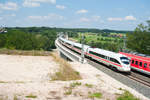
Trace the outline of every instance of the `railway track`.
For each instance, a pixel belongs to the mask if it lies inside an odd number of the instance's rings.
[[[143,84],[149,87],[150,87],[150,78],[146,77],[148,76],[140,75],[140,73],[133,72],[132,71],[130,75],[127,75],[127,77],[138,82]],[[141,72],[141,74],[142,74],[142,73]]]
[[[144,85],[150,87],[150,80],[149,76],[146,76],[141,73],[136,72],[132,71],[131,74],[121,73],[119,73],[119,74],[127,77],[131,79]],[[97,67],[98,63],[95,62],[88,59],[86,60],[91,63],[88,64],[92,64],[90,65],[95,66],[96,65]],[[104,67],[106,67],[105,65]],[[108,66],[108,68],[109,68],[109,67]]]

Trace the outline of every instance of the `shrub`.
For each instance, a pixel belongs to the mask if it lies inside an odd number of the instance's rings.
[[[123,94],[118,97],[117,100],[141,100],[133,96],[130,92],[125,90]]]
[[[56,74],[51,76],[52,80],[60,80],[64,81],[73,80],[77,80],[81,79],[81,76],[76,73],[76,72],[71,66],[68,62],[61,58],[55,53],[52,53],[52,56],[55,62],[59,63],[59,67],[60,67],[58,71],[59,72],[54,73]]]

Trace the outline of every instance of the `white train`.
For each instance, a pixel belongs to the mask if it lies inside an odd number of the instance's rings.
[[[107,65],[119,71],[126,72],[130,72],[131,68],[130,67],[130,63],[129,59],[125,56],[121,54],[112,52],[110,51],[105,50],[97,48],[91,48],[90,46],[86,45],[84,45],[84,53],[85,57],[89,59],[93,59],[97,61]],[[76,43],[69,40],[65,39],[61,37],[58,38],[58,39],[61,44],[72,51],[76,53],[81,54],[82,46],[80,43]]]

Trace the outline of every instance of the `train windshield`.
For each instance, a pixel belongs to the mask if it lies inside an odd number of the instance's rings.
[[[120,57],[122,63],[126,64],[127,66],[129,63],[129,59],[126,57]]]

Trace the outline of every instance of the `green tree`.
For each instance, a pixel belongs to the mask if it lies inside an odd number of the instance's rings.
[[[5,34],[0,34],[0,48],[3,48],[5,46],[6,42],[6,38]]]
[[[128,33],[127,36],[127,47],[131,49],[140,53],[149,54],[150,54],[150,28],[150,23],[148,23],[149,25],[147,26],[146,26],[142,24],[138,25],[138,26],[134,31],[133,33]]]

